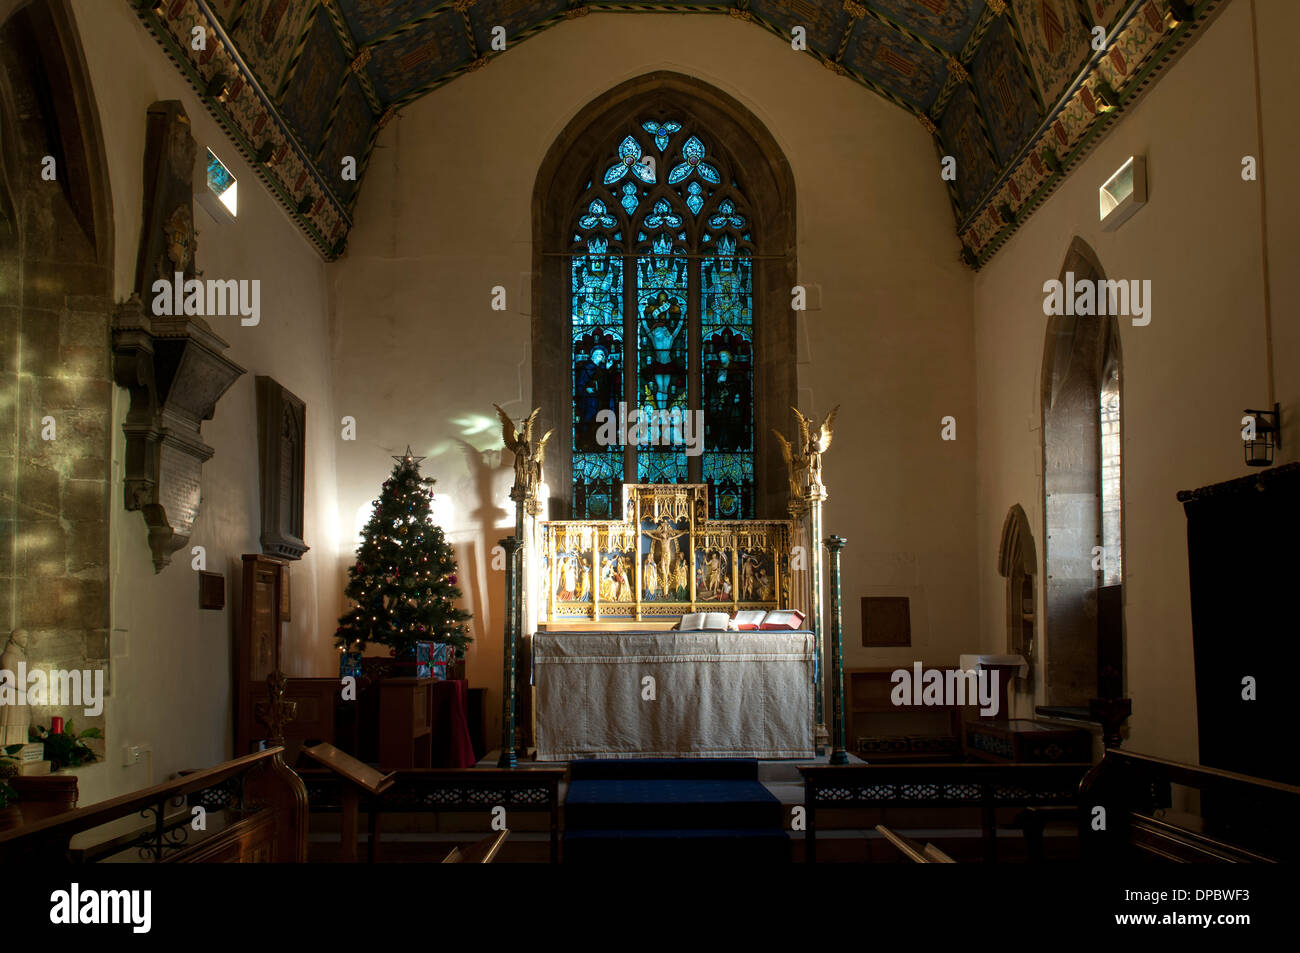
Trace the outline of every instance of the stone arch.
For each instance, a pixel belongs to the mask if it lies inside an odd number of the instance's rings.
[[[1000,540],[998,561],[1000,574],[1005,577],[1010,575],[1017,568],[1029,575],[1034,575],[1037,571],[1036,553],[1032,534],[1026,513],[1018,502],[1010,508],[1005,518]]]
[[[797,403],[795,317],[789,306],[792,287],[797,283],[795,191],[793,172],[775,139],[753,113],[733,97],[696,78],[669,71],[656,71],[627,81],[593,99],[575,115],[553,142],[539,168],[532,199],[533,280],[532,285],[532,406],[541,406],[543,423],[557,430],[547,455],[552,517],[568,514],[570,494],[571,410],[564,258],[554,253],[568,248],[568,212],[595,160],[607,148],[611,134],[641,110],[670,108],[709,128],[732,168],[743,169],[760,259],[754,277],[755,500],[757,517],[785,517],[788,481],[770,428],[788,429],[791,422],[790,405]]]
[[[112,383],[109,366],[114,257],[111,194],[99,118],[74,19],[67,0],[34,0],[0,6],[0,292],[0,553],[0,643],[8,642],[11,630],[27,631],[27,664],[44,668],[104,669],[109,658],[108,523],[111,489]],[[36,707],[31,719],[45,724],[52,713],[76,718],[79,727],[103,726],[103,716],[87,719],[80,708]]]
[[[1101,391],[1107,374],[1113,372],[1118,381],[1120,365],[1118,320],[1112,315],[1101,317],[1058,315],[1049,318],[1044,344],[1041,381],[1044,531],[1043,646],[1046,699],[1048,705],[1083,707],[1097,694],[1097,592],[1103,573],[1093,568],[1095,547],[1102,545]],[[1066,253],[1059,277],[1064,284],[1072,274],[1075,282],[1105,280],[1105,273],[1092,247],[1076,236]]]
[[[1030,670],[1032,675],[1036,644],[1037,607],[1036,584],[1038,567],[1033,535],[1024,509],[1017,503],[1010,508],[1004,520],[999,547],[998,562],[999,573],[1006,579],[1006,646],[1008,654],[1021,654],[1031,663]]]

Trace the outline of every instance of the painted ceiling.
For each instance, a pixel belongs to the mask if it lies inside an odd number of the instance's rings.
[[[1222,0],[620,0],[606,3],[543,0],[128,0],[264,180],[327,259],[342,253],[365,167],[379,130],[403,106],[472,70],[480,69],[539,32],[592,12],[690,12],[729,16],[763,28],[788,45],[802,26],[809,57],[914,115],[934,137],[938,154],[955,160],[948,186],[965,261],[978,268],[1055,187],[1127,105],[1205,22]]]

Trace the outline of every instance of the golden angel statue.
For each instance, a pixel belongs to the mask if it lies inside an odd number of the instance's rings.
[[[796,453],[789,441],[780,431],[773,428],[773,433],[778,440],[786,466],[790,492],[792,500],[802,497],[802,490],[800,475],[807,466],[808,460],[800,453]]]
[[[831,445],[833,424],[839,408],[838,404],[826,416],[819,427],[814,428],[812,419],[804,416],[798,409],[792,407],[800,422],[800,439],[803,457],[806,462],[809,485],[825,489],[821,476],[821,456]]]
[[[542,467],[546,445],[554,431],[550,430],[534,443],[534,431],[541,408],[536,409],[516,426],[507,413],[498,405],[493,404],[502,423],[502,434],[505,447],[514,454],[515,487],[531,494],[542,481]]]

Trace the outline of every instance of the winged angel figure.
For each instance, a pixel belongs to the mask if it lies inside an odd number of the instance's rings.
[[[789,440],[778,430],[773,427],[773,433],[778,440],[786,466],[791,498],[796,500],[802,496],[799,475],[807,465],[807,459],[800,453],[796,453]]]
[[[546,446],[554,431],[549,430],[535,442],[533,435],[541,408],[536,409],[522,421],[518,429],[507,413],[498,405],[493,404],[502,423],[502,435],[506,449],[514,453],[515,486],[531,494],[542,481],[542,467]]]
[[[821,455],[830,448],[833,432],[833,424],[839,409],[838,405],[828,413],[819,426],[814,427],[813,419],[805,417],[797,408],[791,407],[800,422],[800,436],[798,453],[782,435],[778,434],[787,466],[792,492],[797,496],[800,492],[797,475],[806,468],[809,486],[823,487]]]

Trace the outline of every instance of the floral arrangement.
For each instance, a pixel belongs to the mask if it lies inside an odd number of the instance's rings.
[[[8,782],[10,778],[17,776],[19,772],[19,765],[11,759],[0,756],[0,810],[4,809],[17,799],[17,792]]]
[[[68,767],[77,767],[98,760],[96,755],[84,741],[90,738],[103,738],[99,728],[91,727],[77,735],[70,720],[62,733],[56,734],[41,726],[32,726],[29,732],[31,741],[44,743],[45,749],[45,758],[51,762],[51,769],[56,771]]]

